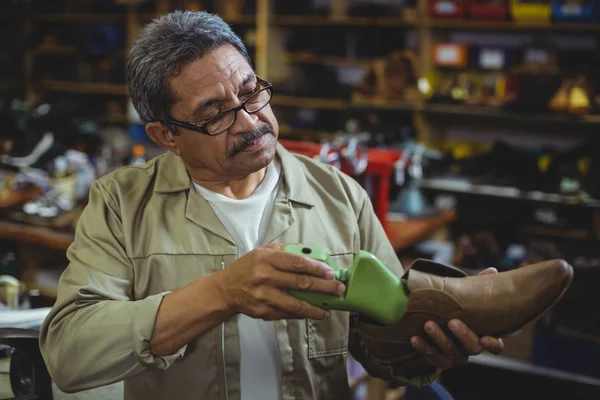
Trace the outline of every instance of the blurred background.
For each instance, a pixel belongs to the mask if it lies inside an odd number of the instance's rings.
[[[575,280],[564,298],[545,318],[505,338],[506,350],[501,358],[482,354],[464,366],[443,373],[439,382],[455,399],[600,399],[600,270],[600,0],[39,0],[0,0],[0,327],[36,327],[42,314],[55,300],[58,280],[67,263],[65,256],[93,180],[122,166],[141,163],[163,152],[149,140],[130,102],[124,73],[128,50],[143,26],[157,16],[176,9],[205,10],[220,14],[245,41],[258,74],[275,85],[272,107],[279,121],[281,142],[291,150],[334,164],[360,181],[371,196],[378,215],[405,267],[420,256],[453,265],[473,275],[490,266],[505,271],[548,259],[564,258],[575,267]],[[349,355],[348,366],[356,399],[444,398],[394,387],[368,377]],[[10,360],[12,352],[8,347],[0,355]]]

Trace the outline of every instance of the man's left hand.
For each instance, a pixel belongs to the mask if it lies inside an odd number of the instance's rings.
[[[459,365],[465,364],[470,356],[479,354],[484,351],[488,351],[496,355],[501,354],[504,349],[504,345],[502,339],[485,336],[480,338],[460,320],[454,319],[449,321],[448,328],[458,340],[462,346],[456,346],[454,341],[446,335],[442,329],[433,321],[428,321],[425,325],[425,330],[435,347],[430,345],[422,338],[416,336],[411,339],[411,343],[415,349],[421,353],[429,362],[432,366],[442,369],[449,369]],[[495,268],[489,268],[480,273],[480,275],[499,273]]]

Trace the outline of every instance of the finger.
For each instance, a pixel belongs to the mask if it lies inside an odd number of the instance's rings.
[[[303,318],[323,320],[328,318],[330,314],[327,310],[314,306],[304,301],[294,298],[294,297],[279,290],[273,289],[270,293],[268,299],[270,306],[275,308],[280,311],[290,315],[293,318]]]
[[[272,249],[282,250],[284,246],[284,244],[278,243],[272,243],[274,242],[264,245],[263,247],[267,248]]]
[[[457,365],[464,364],[468,358],[465,357],[458,357],[460,358],[451,357],[447,355],[438,353],[435,348],[426,343],[426,341],[419,337],[416,336],[411,338],[411,345],[422,355],[426,358],[429,363],[437,368],[445,369],[449,369]]]
[[[487,336],[484,336],[480,341],[483,348],[489,352],[493,354],[498,355],[502,353],[504,349],[504,344],[501,338],[496,339],[496,338],[491,337]]]
[[[422,355],[428,357],[433,355],[436,354],[436,349],[428,344],[426,341],[421,338],[417,336],[411,338],[411,345]]]
[[[255,318],[261,319],[267,321],[271,321],[287,319],[296,319],[297,317],[293,315],[280,310],[267,304],[264,302],[258,307],[257,307],[248,314],[250,317]]]
[[[456,319],[452,319],[454,320],[449,321],[448,326],[451,331],[462,344],[469,355],[474,355],[479,354],[483,351],[483,347],[479,343],[480,341],[478,336],[461,321]]]
[[[296,290],[316,292],[328,294],[334,296],[342,295],[346,289],[345,285],[339,281],[324,279],[304,274],[298,274],[287,272],[283,272],[277,271],[277,273],[273,274],[273,285],[282,288],[290,290]]]
[[[327,279],[332,279],[334,276],[334,272],[332,268],[321,261],[315,260],[305,256],[299,255],[284,251],[274,250],[266,253],[266,261],[272,266],[280,271],[297,273],[302,274],[307,274]]]
[[[477,275],[487,275],[499,273],[497,269],[493,267],[489,267]]]
[[[441,350],[441,352],[449,356],[457,357],[460,353],[452,341],[442,330],[436,323],[432,321],[428,321],[425,325],[425,331],[432,340],[437,347]]]
[[[268,321],[286,320],[291,319],[299,319],[299,318],[291,314],[272,308],[270,312],[262,318],[263,320]]]

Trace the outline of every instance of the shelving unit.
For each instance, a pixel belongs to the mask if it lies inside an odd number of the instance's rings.
[[[535,114],[513,113],[492,107],[463,105],[439,104],[416,104],[412,105],[397,101],[374,100],[347,100],[332,98],[296,97],[298,96],[276,94],[272,101],[274,105],[293,107],[302,107],[318,109],[345,110],[353,109],[374,110],[382,110],[417,113],[438,117],[460,117],[474,119],[483,119],[496,122],[500,121],[533,125],[552,125],[556,128],[595,129],[600,128],[600,115],[585,115],[581,116],[553,114],[548,113],[542,114]]]
[[[33,22],[52,22],[75,23],[123,23],[125,20],[125,14],[109,14],[87,13],[49,13],[47,14],[41,13],[39,14],[33,14],[31,17]]]
[[[59,92],[81,93],[88,94],[104,94],[128,96],[128,89],[126,85],[83,82],[52,81],[51,81],[45,81],[43,84],[43,88],[48,91]]]
[[[410,21],[404,18],[394,17],[345,17],[302,15],[295,16],[291,15],[277,15],[269,18],[270,25],[283,26],[364,26],[368,27],[377,26],[404,27],[412,27],[416,26],[415,21]]]
[[[301,97],[282,95],[273,95],[272,104],[281,106],[298,107],[339,110],[346,108],[345,102],[341,99],[327,98],[321,98]]]
[[[600,24],[593,24],[585,23],[579,24],[557,23],[520,23],[512,21],[489,21],[467,20],[435,19],[424,19],[420,24],[425,27],[435,29],[451,29],[470,30],[493,31],[538,31],[561,32],[578,32],[587,33],[600,31]]]
[[[436,179],[425,179],[419,182],[419,186],[423,189],[452,193],[501,198],[551,204],[578,206],[595,209],[600,209],[600,200],[563,195],[551,193],[545,193],[537,191],[522,191],[513,187],[502,187],[487,185],[480,185],[462,181],[454,180],[451,178],[440,178]]]
[[[254,53],[258,72],[266,78],[269,74],[269,47],[273,28],[298,27],[334,27],[338,29],[366,27],[381,28],[395,28],[412,31],[417,37],[417,50],[421,76],[432,70],[430,56],[434,31],[443,30],[506,32],[571,32],[585,34],[600,32],[600,24],[528,23],[516,23],[512,21],[490,21],[435,19],[428,16],[426,11],[427,7],[425,0],[419,0],[415,8],[406,12],[404,17],[341,17],[317,15],[274,15],[271,10],[274,0],[257,0],[255,15],[242,14],[227,16],[226,21],[233,25],[254,26],[256,31],[256,45]],[[350,110],[374,110],[408,112],[413,114],[415,123],[420,129],[420,139],[427,144],[435,142],[436,131],[431,125],[431,120],[446,117],[454,117],[493,121],[516,122],[531,125],[541,124],[588,130],[597,128],[600,123],[600,116],[526,115],[514,114],[490,107],[437,104],[400,104],[396,102],[372,100],[360,101],[328,97],[318,98],[276,93],[272,103],[276,106],[345,111]],[[125,25],[129,44],[142,27],[163,11],[168,11],[172,5],[168,0],[157,1],[157,13],[137,12],[133,9],[120,13],[60,13],[32,14],[31,23],[109,23]],[[374,59],[369,58],[333,56],[300,52],[284,54],[284,61],[290,64],[310,64],[337,67],[368,68]],[[89,82],[75,83],[59,81],[47,81],[42,84],[42,88],[49,91],[96,95],[97,94],[127,96],[127,86]],[[79,52],[74,46],[58,45],[54,46],[41,46],[31,51],[27,58],[43,55],[75,56]],[[29,59],[26,65],[30,65],[33,61]],[[27,92],[32,93],[31,84]]]
[[[330,56],[322,56],[305,53],[286,53],[286,62],[296,63],[317,64],[336,66],[350,66],[348,67],[360,66],[365,67],[371,64],[372,60],[368,59],[359,59]]]
[[[77,51],[76,47],[72,46],[60,45],[42,45],[31,51],[35,55],[41,55],[39,54],[48,55],[76,55]]]
[[[426,100],[411,102],[358,97],[345,91],[336,96],[332,90],[308,96],[287,89],[278,91],[278,87],[286,85],[285,71],[309,67],[311,72],[327,66],[330,70],[350,69],[368,71],[376,57],[361,56],[360,52],[327,45],[327,32],[354,31],[354,41],[362,28],[390,29],[389,34],[406,35],[406,45],[417,55],[418,76],[430,76],[436,69],[432,61],[433,45],[444,38],[467,37],[480,47],[487,38],[501,36],[506,39],[491,43],[507,43],[509,36],[526,44],[536,43],[532,38],[552,36],[597,38],[600,33],[600,24],[530,23],[519,23],[512,21],[487,21],[435,19],[427,16],[428,1],[418,0],[415,9],[405,13],[408,17],[396,18],[343,18],[336,20],[320,15],[311,16],[305,15],[297,16],[279,15],[263,18],[264,30],[272,34],[261,37],[261,46],[269,57],[259,72],[267,81],[271,76],[276,90],[272,101],[284,137],[317,142],[334,133],[332,129],[321,129],[320,123],[324,125],[337,117],[341,121],[355,115],[384,119],[390,116],[408,119],[416,131],[418,141],[434,148],[440,147],[459,130],[468,131],[463,136],[483,143],[493,141],[488,138],[516,131],[515,136],[527,134],[526,143],[555,139],[560,142],[597,136],[600,129],[600,115],[587,114],[512,112],[508,108],[477,105],[430,103]],[[600,221],[600,200],[579,196],[572,196],[461,182],[444,177],[419,181],[422,192],[429,197],[453,197],[466,204],[460,211],[467,214],[475,211],[468,207],[487,209],[484,205],[489,204],[523,211],[524,219],[505,221],[514,234],[514,243],[529,245],[529,241],[518,241],[526,237],[537,243],[547,239],[561,243],[597,246],[598,234],[594,233],[592,220]],[[534,207],[557,210],[559,217],[563,211],[581,213],[588,215],[587,225],[567,228],[550,224],[537,224],[530,221]],[[325,44],[312,48],[302,42],[299,50],[285,46],[285,32],[304,28],[307,32],[313,27],[318,30]],[[267,16],[274,1],[265,0],[258,3],[259,12]],[[486,364],[488,358],[479,358],[472,363]],[[584,271],[577,270],[576,275],[585,280]],[[459,225],[464,214],[458,214],[455,222]],[[470,220],[464,224],[470,227],[476,223]],[[300,82],[308,81],[310,77],[305,77]],[[306,89],[298,84],[299,91]],[[306,120],[311,128],[306,130]],[[345,126],[340,122],[340,131]]]
[[[320,15],[274,15],[267,18],[268,29],[274,28],[319,26],[323,27],[352,28],[368,26],[373,28],[390,27],[411,31],[417,36],[415,52],[418,54],[420,75],[424,75],[433,70],[430,57],[436,31],[457,31],[511,33],[530,32],[534,34],[543,33],[564,33],[593,34],[600,31],[600,24],[546,23],[523,23],[511,21],[485,21],[430,18],[427,13],[427,1],[419,0],[415,8],[406,12],[407,17],[374,18],[364,17],[331,17]],[[432,125],[433,120],[446,117],[468,119],[492,122],[520,123],[531,127],[542,126],[554,129],[568,129],[595,130],[600,122],[600,116],[594,115],[575,116],[571,115],[546,114],[534,115],[510,113],[500,108],[442,104],[398,104],[394,102],[373,100],[357,101],[327,97],[325,93],[322,98],[309,98],[298,96],[276,94],[272,103],[279,106],[343,111],[362,109],[408,112],[413,113],[415,125],[419,127],[420,140],[427,144],[434,144],[439,141],[436,130]],[[285,54],[283,60],[290,64],[311,64],[335,67],[369,67],[374,59],[315,54],[303,52]],[[268,15],[273,1],[263,1],[258,3],[258,8]],[[266,76],[270,73],[266,70],[260,72]],[[262,45],[269,47],[269,42]]]

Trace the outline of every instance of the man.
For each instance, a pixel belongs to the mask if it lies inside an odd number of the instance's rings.
[[[449,368],[486,349],[501,352],[502,342],[492,338],[479,338],[458,320],[450,325],[464,346],[457,346],[433,322],[426,325],[435,347],[416,337],[412,343],[433,365],[425,376],[408,379],[375,362],[351,328],[348,312],[327,312],[289,296],[288,290],[311,290],[335,295],[344,292],[344,285],[332,279],[332,271],[322,263],[282,251],[282,243],[298,243],[321,246],[331,252],[336,264],[347,267],[360,249],[372,252],[399,276],[403,271],[375,215],[366,192],[353,180],[332,167],[289,153],[277,144],[278,123],[270,108],[272,85],[254,74],[244,44],[219,17],[205,13],[175,12],[156,20],[145,29],[132,48],[128,64],[129,86],[133,102],[151,138],[168,152],[142,166],[129,166],[97,180],[90,192],[90,200],[79,222],[75,241],[68,251],[70,264],[61,278],[57,302],[44,324],[40,339],[43,354],[55,383],[64,391],[73,392],[124,380],[126,399],[341,399],[349,396],[345,364],[348,349],[372,375],[404,384],[421,385],[430,383],[441,369]]]

